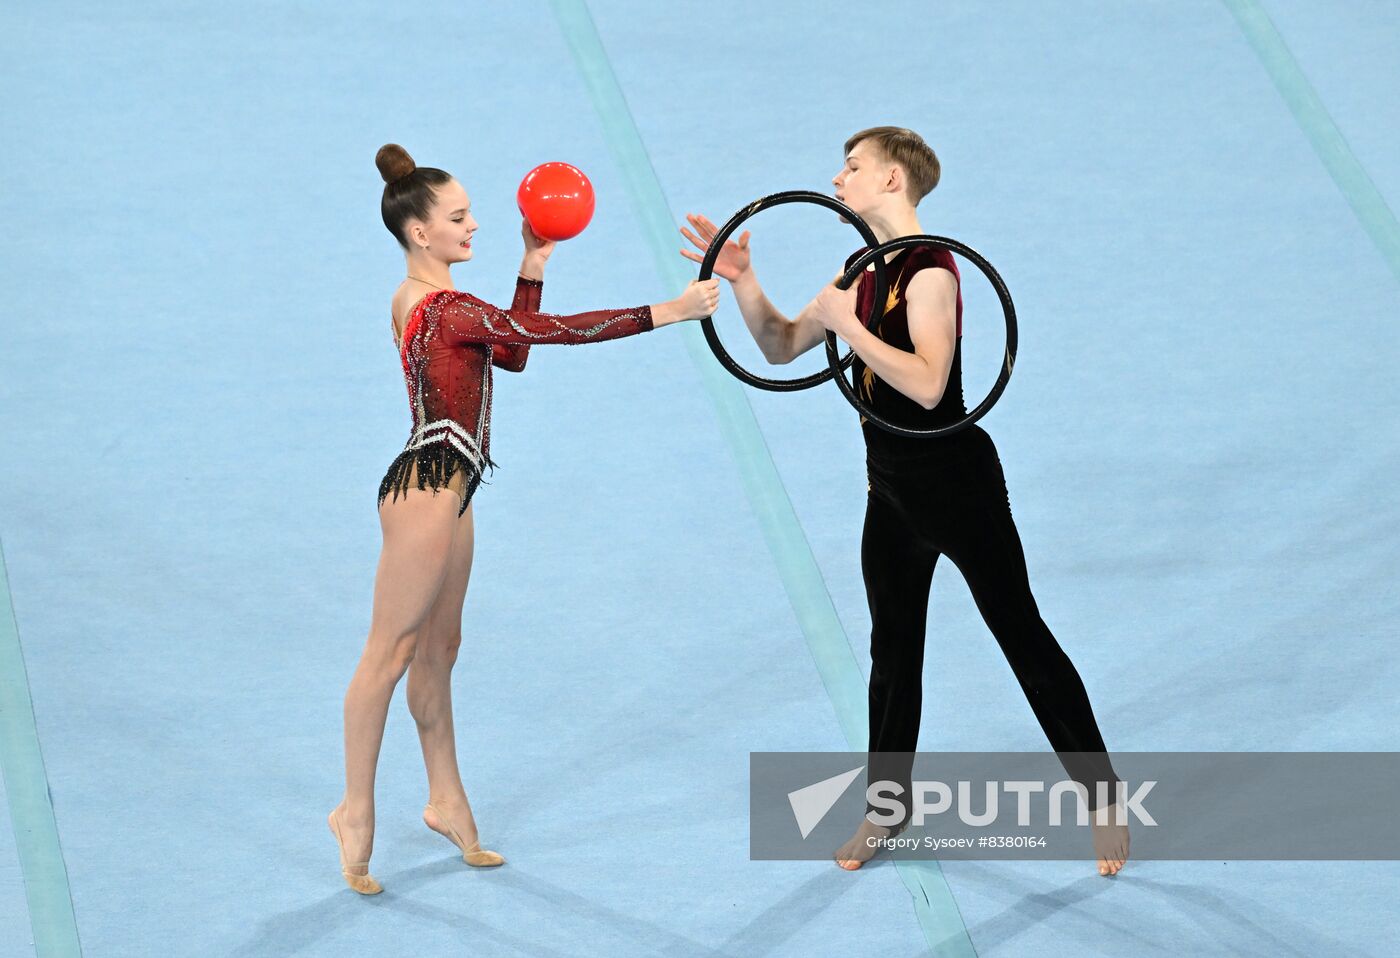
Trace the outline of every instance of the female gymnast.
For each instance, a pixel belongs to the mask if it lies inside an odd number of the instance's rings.
[[[504,311],[452,286],[450,265],[471,259],[475,223],[464,187],[441,169],[417,167],[403,148],[392,143],[380,148],[375,161],[386,183],[381,204],[382,220],[406,253],[407,276],[392,298],[392,319],[412,412],[412,434],[379,487],[379,513],[383,539],[376,576],[369,634],[344,700],[346,790],[327,820],[339,847],[342,875],[358,894],[376,894],[383,888],[368,872],[375,822],[374,787],[376,768],[389,702],[399,680],[408,672],[408,703],[418,730],[429,782],[424,823],[456,844],[470,866],[494,866],[505,861],[498,853],[483,849],[457,764],[451,701],[451,672],[461,641],[461,617],[473,554],[472,496],[491,462],[489,452],[492,367],[523,371],[531,345],[601,342],[712,314],[718,301],[718,280],[691,284],[678,299],[651,305],[562,316],[539,312],[543,270],[554,246],[522,224],[525,249],[512,307]]]
[[[926,439],[899,436],[862,420],[867,452],[868,491],[861,560],[872,621],[869,696],[869,782],[891,780],[903,786],[903,820],[890,829],[864,818],[854,837],[835,854],[839,865],[852,871],[875,854],[879,841],[908,827],[910,776],[921,716],[923,660],[928,598],[935,563],[942,553],[958,566],[985,621],[1003,651],[1047,737],[1073,779],[1088,789],[1088,809],[1098,809],[1096,784],[1103,781],[1114,796],[1116,780],[1081,677],[1040,616],[1030,588],[1022,546],[1012,517],[1001,464],[990,435],[975,425],[944,438]],[[862,324],[874,292],[869,270],[846,292],[829,285],[791,321],[768,301],[752,269],[747,231],[724,246],[713,271],[729,281],[747,325],[769,362],[783,364],[823,342],[829,328],[856,351],[852,374],[865,402],[888,420],[923,430],[948,425],[965,417],[960,370],[962,307],[958,269],[952,253],[932,247],[908,247],[886,257],[891,283],[885,312],[873,332]],[[913,130],[878,126],[857,133],[846,142],[844,168],[832,179],[836,196],[866,220],[881,241],[923,233],[914,206],[937,184],[940,168],[934,152]],[[1105,809],[1108,825],[1091,816],[1099,874],[1115,875],[1128,857],[1129,830]],[[702,252],[719,230],[705,216],[690,215],[682,233]],[[682,255],[701,263],[703,255],[683,248]]]

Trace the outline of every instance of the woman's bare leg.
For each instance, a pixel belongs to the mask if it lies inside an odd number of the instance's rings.
[[[451,672],[460,648],[463,606],[470,576],[474,545],[473,510],[470,506],[457,522],[446,579],[424,626],[408,676],[407,700],[418,729],[429,785],[429,802],[442,811],[449,821],[444,824],[433,809],[424,810],[425,824],[450,838],[446,825],[451,824],[468,848],[479,838],[460,774],[456,751],[451,694]]]
[[[346,770],[346,793],[342,802],[332,813],[338,820],[348,862],[368,861],[372,851],[374,824],[374,780],[389,702],[395,687],[414,657],[417,638],[447,575],[460,500],[453,492],[410,489],[406,496],[384,502],[380,508],[383,543],[376,575],[370,630],[357,668],[346,693],[344,707]]]

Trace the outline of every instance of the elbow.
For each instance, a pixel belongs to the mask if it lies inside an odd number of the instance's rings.
[[[492,353],[492,366],[505,372],[519,373],[524,370],[529,355],[528,346],[518,346],[500,343],[496,343],[491,345]]]
[[[946,383],[939,386],[936,392],[926,392],[916,400],[923,409],[931,411],[940,403],[946,390]]]
[[[768,363],[774,365],[785,365],[790,363],[796,358],[797,352],[794,341],[794,332],[790,326],[781,330],[781,334],[764,340],[759,344],[761,352]]]
[[[784,365],[792,360],[790,345],[782,339],[774,338],[756,338],[762,355],[767,363],[774,365]]]

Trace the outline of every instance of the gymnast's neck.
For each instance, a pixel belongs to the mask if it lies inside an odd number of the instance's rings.
[[[887,208],[865,213],[865,219],[882,244],[896,238],[924,233],[919,221],[916,209],[904,202],[891,203]],[[887,262],[900,252],[895,250],[886,256]]]

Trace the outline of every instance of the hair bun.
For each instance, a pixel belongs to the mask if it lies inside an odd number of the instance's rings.
[[[415,162],[403,147],[391,143],[381,147],[377,153],[375,162],[385,182],[391,183],[408,175],[416,169]]]

